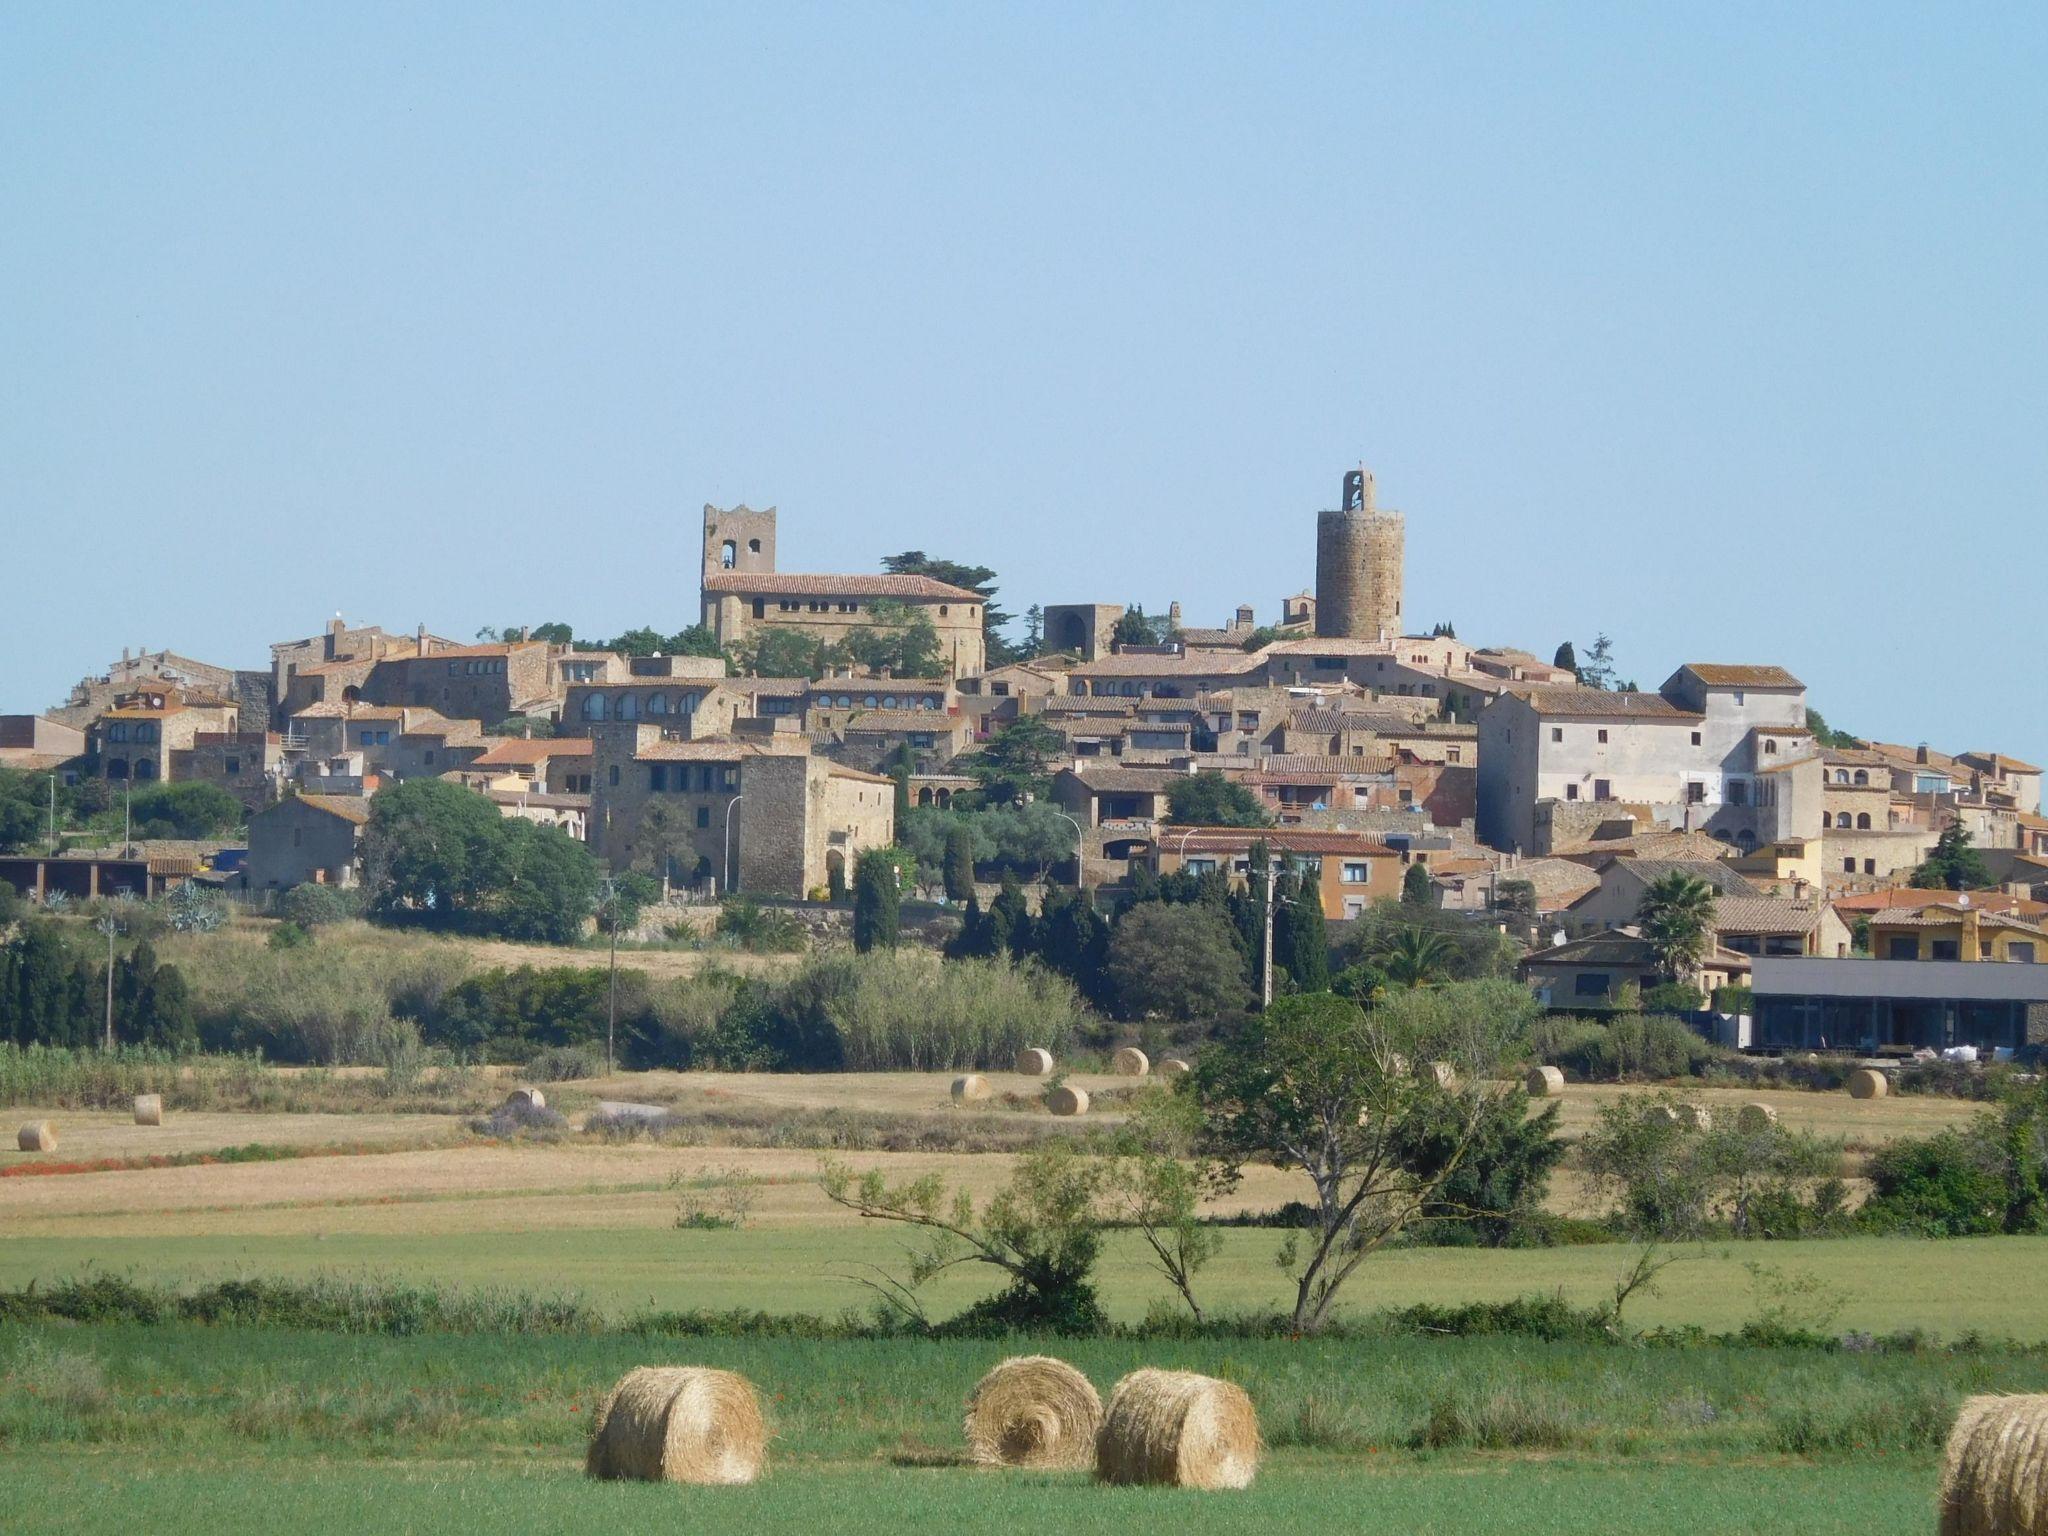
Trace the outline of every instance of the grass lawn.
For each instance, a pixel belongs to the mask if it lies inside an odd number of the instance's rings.
[[[190,1215],[201,1230],[186,1234],[0,1237],[0,1286],[13,1288],[99,1269],[166,1285],[248,1275],[287,1277],[333,1272],[451,1285],[574,1295],[607,1309],[750,1309],[831,1314],[866,1304],[867,1291],[848,1277],[864,1263],[900,1267],[899,1234],[884,1229],[767,1227],[737,1231],[675,1231],[665,1226],[532,1228],[500,1231],[438,1231],[439,1204],[381,1206],[389,1230],[222,1235],[205,1232],[206,1213]],[[1765,1297],[1744,1265],[1761,1264],[1788,1276],[1812,1276],[1842,1304],[1833,1326],[1881,1333],[1915,1327],[1950,1339],[1970,1331],[2031,1341],[2048,1340],[2048,1312],[2040,1304],[2040,1276],[2048,1271],[2048,1237],[1934,1241],[1893,1238],[1694,1245],[1660,1279],[1658,1293],[1631,1301],[1630,1321],[1730,1330],[1755,1317]],[[1541,1250],[1405,1249],[1370,1259],[1347,1291],[1349,1306],[1360,1310],[1428,1301],[1496,1300],[1556,1290],[1582,1306],[1604,1299],[1634,1251],[1621,1244]],[[1224,1254],[1201,1278],[1204,1300],[1216,1310],[1271,1309],[1286,1301],[1286,1285],[1270,1260],[1278,1238],[1265,1230],[1227,1231]],[[1102,1270],[1102,1296],[1113,1315],[1135,1320],[1167,1292],[1133,1238],[1115,1237]],[[989,1277],[960,1271],[930,1287],[930,1310],[942,1318],[994,1287]],[[670,1197],[658,1191],[633,1198],[660,1205]]]
[[[679,1489],[650,1485],[588,1484],[567,1467],[538,1471],[466,1466],[348,1466],[281,1460],[191,1464],[90,1456],[38,1455],[0,1460],[0,1503],[20,1536],[143,1530],[178,1536],[260,1536],[312,1528],[373,1536],[462,1529],[514,1533],[592,1530],[627,1533],[707,1529],[735,1535],[803,1530],[898,1535],[905,1530],[1183,1536],[1191,1524],[1212,1536],[1324,1529],[1373,1536],[1635,1536],[1648,1529],[1680,1536],[1917,1536],[1932,1528],[1932,1467],[1692,1466],[1461,1463],[1388,1469],[1282,1462],[1244,1493],[1212,1494],[1093,1487],[1083,1477],[868,1467],[781,1473],[747,1489]]]
[[[219,1536],[310,1528],[364,1532],[714,1528],[729,1531],[1061,1528],[1134,1536],[1199,1524],[1202,1531],[1525,1532],[1919,1532],[1928,1528],[1938,1445],[1963,1394],[2048,1385],[2048,1359],[1991,1352],[1963,1356],[1712,1347],[1667,1349],[1513,1339],[1379,1338],[1350,1341],[800,1341],[522,1335],[375,1337],[185,1325],[0,1325],[0,1501],[10,1533],[149,1529]],[[1104,1387],[1142,1363],[1197,1369],[1241,1381],[1257,1403],[1271,1454],[1253,1490],[1221,1496],[1094,1488],[1084,1476],[992,1473],[959,1466],[961,1400],[984,1369],[1015,1348],[1052,1348]],[[633,1363],[691,1361],[743,1370],[761,1389],[773,1432],[769,1480],[752,1490],[699,1490],[588,1484],[578,1474],[591,1416],[605,1388]]]

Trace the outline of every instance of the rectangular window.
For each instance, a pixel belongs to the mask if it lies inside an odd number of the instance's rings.
[[[1605,801],[1611,798],[1611,782],[1604,779],[1595,779],[1594,784],[1594,800],[1599,801]]]
[[[1579,786],[1575,781],[1565,785],[1565,800],[1570,801],[1577,801],[1580,797]]]
[[[1933,939],[1930,943],[1930,956],[1934,961],[1953,961],[1959,959],[1959,942],[1955,940]]]
[[[1690,735],[1690,741],[1691,745],[1697,747],[1702,744],[1702,733],[1698,731],[1693,731]]]
[[[1597,731],[1597,741],[1601,744],[1607,744],[1609,739],[1608,731],[1604,728]]]
[[[1582,972],[1575,975],[1573,988],[1575,996],[1588,997],[1604,997],[1610,992],[1611,977],[1605,973],[1590,973]]]
[[[710,827],[710,810],[708,806],[700,806],[696,809],[695,818],[695,825],[701,829]]]
[[[1856,862],[1854,858],[1845,858],[1843,862],[1843,869],[1845,873],[1854,874],[1856,871]]]
[[[240,771],[239,758],[230,756],[225,759],[224,768],[225,774],[229,776],[238,776]]]
[[[1370,882],[1370,868],[1366,862],[1346,862],[1343,866],[1343,882],[1350,884],[1366,884]]]
[[[1461,760],[1461,749],[1457,747],[1446,748],[1446,763],[1451,764],[1459,764]]]
[[[1703,804],[1706,797],[1706,787],[1703,782],[1689,781],[1686,785],[1686,803],[1691,804]]]
[[[2035,963],[2036,955],[2035,945],[2029,941],[2013,941],[2008,944],[2006,954],[2007,961],[2030,964]]]
[[[1561,743],[1563,739],[1563,732],[1561,727],[1553,727],[1551,731],[1551,739],[1553,743]]]
[[[666,788],[666,771],[663,765],[657,764],[650,764],[648,770],[648,780],[650,792],[660,793]]]
[[[1864,862],[1864,873],[1868,875],[1876,875],[1876,859],[1866,859]]]

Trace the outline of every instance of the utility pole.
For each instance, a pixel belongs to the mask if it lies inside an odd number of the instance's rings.
[[[615,878],[608,878],[606,888],[609,904],[608,926],[610,931],[609,988],[606,1069],[608,1078],[615,1072],[614,1062],[617,1008],[618,888]]]
[[[114,1048],[114,970],[115,940],[118,924],[110,911],[98,921],[107,938],[107,957],[105,991],[105,1018],[103,1048],[110,1053]]]
[[[1273,906],[1277,871],[1277,865],[1269,855],[1266,870],[1263,933],[1262,990],[1262,1009],[1269,1008],[1273,997],[1272,971],[1274,920]]]
[[[132,778],[126,781],[124,795],[124,822],[123,857],[132,857]]]
[[[49,806],[50,850],[53,855],[59,851],[57,830],[56,809],[57,775],[53,772],[49,777]]]

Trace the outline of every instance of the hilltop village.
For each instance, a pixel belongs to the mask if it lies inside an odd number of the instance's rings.
[[[1604,638],[1537,653],[1420,627],[1403,608],[1404,523],[1362,468],[1343,475],[1338,505],[1313,515],[1315,586],[1210,625],[1106,602],[1034,604],[1019,622],[998,607],[993,571],[905,552],[870,574],[787,570],[774,509],[704,507],[700,613],[674,635],[643,629],[593,643],[551,623],[457,639],[334,619],[315,635],[275,642],[261,667],[161,650],[127,651],[39,714],[0,717],[6,879],[32,901],[156,894],[190,880],[260,908],[302,885],[358,888],[377,796],[409,781],[436,779],[585,847],[606,871],[653,881],[668,904],[726,897],[828,905],[845,897],[862,853],[894,849],[906,898],[981,909],[1006,876],[1042,893],[1061,888],[1102,909],[1177,876],[1244,884],[1282,866],[1335,924],[1398,900],[1496,927],[1525,948],[1520,974],[1554,1006],[1614,1007],[1671,978],[1670,957],[1645,930],[1645,892],[1678,874],[1710,893],[1706,942],[1685,968],[1702,1006],[1721,998],[1748,1047],[2016,1048],[2048,1033],[2048,969],[1978,970],[1978,962],[2048,960],[2048,822],[2040,813],[2041,770],[1986,743],[1890,744],[1830,731],[1795,673],[1766,656],[1702,657],[1646,689],[1618,678]],[[966,874],[950,846],[975,817]],[[198,804],[233,807],[189,825]]]

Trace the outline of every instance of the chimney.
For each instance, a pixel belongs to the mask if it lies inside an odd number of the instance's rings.
[[[423,623],[417,625],[416,636],[416,655],[423,657],[429,655],[431,643]]]
[[[1928,743],[1922,742],[1917,746],[1915,762],[1924,766],[1930,762]]]

